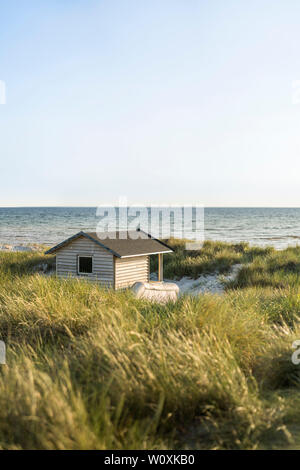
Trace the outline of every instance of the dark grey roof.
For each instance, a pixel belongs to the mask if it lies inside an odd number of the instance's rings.
[[[162,253],[169,253],[175,251],[164,243],[148,234],[142,231],[119,231],[117,232],[104,232],[98,234],[94,232],[80,232],[69,238],[59,244],[48,250],[45,254],[51,254],[62,248],[76,239],[82,236],[91,240],[114,255],[120,258],[137,256],[142,255],[148,255]]]

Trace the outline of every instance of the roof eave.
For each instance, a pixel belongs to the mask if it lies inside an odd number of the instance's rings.
[[[109,248],[104,244],[94,238],[85,232],[81,231],[76,234],[72,236],[55,246],[46,251],[44,255],[52,254],[69,244],[71,242],[82,236],[92,241],[110,253],[118,258],[125,258],[141,256],[148,256],[158,254],[163,254],[172,253],[175,251],[171,247],[157,239],[153,237],[149,234],[143,231],[142,232],[146,234],[149,238],[156,241],[167,248],[169,250],[155,252],[151,252],[132,255],[127,255],[121,256],[120,254]]]
[[[60,243],[51,248],[44,253],[45,255],[50,254],[51,254],[62,248],[69,243],[74,240],[78,238],[83,235],[85,234],[82,231],[72,236]]]
[[[128,255],[120,256],[121,259],[126,258],[136,257],[143,256],[149,256],[159,254],[164,254],[173,253],[173,250],[168,250],[166,251],[153,252],[139,253],[141,254]]]
[[[46,255],[54,253],[64,247],[71,242],[82,236],[89,239],[100,246],[107,251],[119,258],[121,257],[120,255],[103,244],[83,231],[81,231],[71,237],[70,237],[57,245],[48,250],[44,253]]]

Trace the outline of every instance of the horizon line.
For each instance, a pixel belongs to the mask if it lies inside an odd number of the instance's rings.
[[[137,204],[125,206],[120,206],[113,204],[108,204],[106,205],[101,205],[97,206],[91,205],[61,205],[53,206],[55,205],[31,206],[32,205],[24,206],[0,206],[0,209],[58,209],[60,208],[65,209],[72,208],[83,209],[87,208],[92,209],[96,209],[99,207],[156,207],[166,208],[168,207],[172,208],[179,207],[195,207],[195,204],[174,204],[170,205],[154,204],[143,204],[137,205]],[[252,209],[300,209],[300,205],[298,206],[241,206],[236,206],[230,205],[226,206],[212,205],[207,205],[209,206],[202,205],[203,209]]]

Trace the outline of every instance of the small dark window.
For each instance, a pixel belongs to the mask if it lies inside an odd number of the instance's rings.
[[[92,267],[93,269],[92,262],[92,257],[88,257],[80,256],[78,258],[78,272],[81,273],[92,273]]]

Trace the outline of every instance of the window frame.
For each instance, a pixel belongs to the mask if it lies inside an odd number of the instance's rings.
[[[94,263],[93,262],[93,255],[89,255],[81,254],[79,255],[77,255],[77,274],[83,276],[88,276],[92,274],[93,274]],[[90,258],[92,261],[92,268],[91,272],[81,272],[80,269],[80,258]]]

